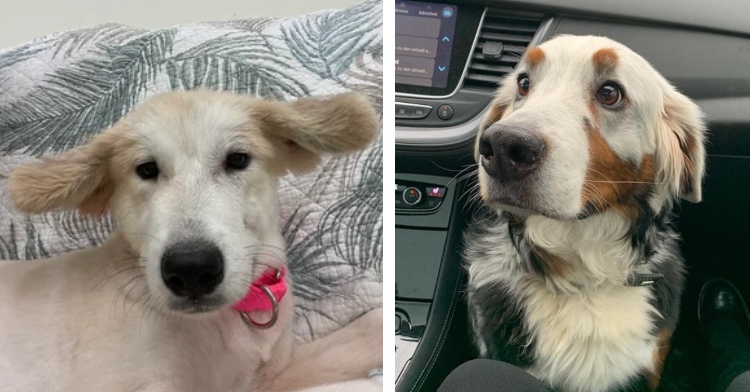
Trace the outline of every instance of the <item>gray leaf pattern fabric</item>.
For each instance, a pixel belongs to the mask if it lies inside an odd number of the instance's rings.
[[[326,11],[289,18],[268,18],[192,24],[146,31],[114,23],[54,34],[0,52],[0,259],[37,259],[101,244],[116,227],[109,216],[97,219],[66,210],[29,217],[13,209],[7,197],[7,178],[16,165],[43,155],[54,154],[82,144],[118,120],[144,99],[162,91],[210,88],[282,100],[356,90],[367,94],[382,115],[382,4],[378,1],[367,1],[342,10]],[[382,305],[382,140],[357,155],[327,159],[317,172],[303,176],[282,178],[279,194],[282,230],[287,242],[289,267],[294,276],[298,319],[295,331],[300,340],[310,340],[329,333],[365,311]]]

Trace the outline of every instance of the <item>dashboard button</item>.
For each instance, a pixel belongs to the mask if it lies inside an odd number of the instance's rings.
[[[443,120],[448,120],[452,118],[454,113],[453,109],[450,105],[444,104],[439,107],[437,113],[439,118]]]
[[[425,188],[426,195],[429,197],[434,197],[441,198],[445,196],[445,187],[434,186],[430,186]]]
[[[439,207],[441,203],[441,199],[440,198],[428,197],[427,200],[426,205],[425,203],[426,208],[431,209]]]
[[[429,114],[431,112],[432,108],[428,106],[413,106],[411,109],[410,119],[421,119],[426,118]]]
[[[412,206],[417,204],[421,201],[422,197],[422,192],[418,189],[414,187],[409,187],[404,191],[403,196],[403,200],[407,205]]]
[[[395,117],[398,118],[403,118],[405,119],[410,117],[411,107],[407,105],[397,103],[396,106],[395,113]]]

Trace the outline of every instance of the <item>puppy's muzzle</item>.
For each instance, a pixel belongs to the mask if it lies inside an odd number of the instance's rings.
[[[502,125],[496,124],[486,129],[480,139],[479,145],[480,163],[489,176],[503,183],[508,182],[519,181],[525,178],[537,168],[543,158],[546,145],[541,136],[530,130],[516,126]]]
[[[162,257],[161,264],[162,279],[171,292],[180,297],[187,297],[194,300],[213,292],[222,281],[224,277],[224,259],[221,251],[214,243],[199,240],[174,244],[167,248]]]

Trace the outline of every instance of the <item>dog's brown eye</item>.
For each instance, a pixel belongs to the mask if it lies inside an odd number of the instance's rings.
[[[520,74],[517,81],[518,91],[518,95],[522,97],[527,95],[529,92],[530,85],[530,81],[527,75],[525,74]]]
[[[616,83],[608,82],[601,86],[597,92],[595,97],[599,103],[606,107],[613,108],[618,107],[622,103],[623,95],[621,88]]]
[[[157,178],[159,174],[159,170],[156,162],[151,161],[140,164],[136,167],[136,172],[139,177],[145,180],[149,180]]]
[[[228,170],[241,170],[246,169],[250,162],[250,158],[248,154],[242,153],[229,153],[226,158],[225,165]]]

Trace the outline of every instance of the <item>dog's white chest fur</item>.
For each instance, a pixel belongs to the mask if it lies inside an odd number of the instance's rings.
[[[536,356],[534,365],[528,371],[535,376],[553,385],[561,385],[571,391],[606,391],[627,382],[634,374],[654,370],[653,354],[657,344],[652,332],[654,310],[649,302],[650,292],[645,288],[614,286],[578,296],[556,295],[550,291],[540,282],[533,282],[523,290],[527,296],[523,310],[534,340]]]
[[[243,330],[249,328],[245,325],[231,326],[208,322],[203,330],[190,326],[167,329],[153,324],[159,320],[144,320],[141,326],[128,322],[125,326],[130,331],[120,335],[99,335],[81,339],[70,347],[43,352],[43,347],[53,348],[51,339],[41,337],[45,344],[38,345],[38,351],[16,355],[20,365],[34,360],[31,356],[37,356],[35,367],[18,367],[9,362],[0,367],[7,371],[14,369],[13,376],[0,382],[0,391],[136,391],[141,392],[164,391],[187,391],[197,392],[214,390],[243,392],[268,389],[269,376],[275,375],[288,360],[292,342],[290,338],[279,339],[280,330],[261,334]],[[12,343],[0,341],[0,347],[18,350]],[[55,372],[55,377],[36,377],[37,372],[44,374]],[[64,352],[72,348],[73,355]],[[284,327],[284,335],[291,331]],[[3,358],[0,354],[0,366]]]
[[[527,221],[526,237],[546,248],[563,252],[571,268],[564,275],[545,282],[539,279],[522,280],[529,282],[519,287],[519,292],[524,299],[525,318],[535,340],[537,360],[529,372],[554,385],[563,385],[572,391],[606,391],[628,381],[633,375],[654,370],[653,354],[657,339],[653,336],[654,317],[659,313],[652,305],[652,293],[649,288],[624,286],[615,282],[620,282],[627,276],[629,265],[638,263],[639,256],[624,239],[629,229],[629,223],[613,214],[605,213],[591,218],[590,225],[532,217]],[[584,288],[569,287],[570,282],[579,282]]]
[[[655,319],[661,316],[654,307],[652,291],[646,287],[630,287],[611,282],[627,275],[627,265],[635,259],[628,247],[619,244],[627,227],[608,217],[595,217],[603,221],[596,225],[597,230],[584,230],[580,225],[550,222],[538,226],[534,220],[528,221],[526,235],[550,249],[567,252],[566,263],[569,268],[565,268],[562,276],[544,278],[521,267],[522,257],[510,241],[507,224],[490,226],[485,234],[473,238],[473,257],[470,261],[470,286],[472,290],[503,290],[509,301],[518,307],[526,333],[527,344],[533,353],[528,371],[539,379],[564,391],[600,391],[616,390],[636,375],[655,371],[654,356],[658,340],[653,331]],[[482,354],[486,354],[489,342],[483,341],[481,330],[498,322],[488,320],[484,310],[499,305],[473,298],[474,326]],[[583,243],[587,246],[570,252],[570,243]]]
[[[92,260],[74,265],[64,259],[53,262],[45,261],[13,263],[4,262],[0,269],[5,280],[0,285],[0,298],[14,298],[13,306],[0,307],[0,368],[0,392],[29,391],[71,392],[106,391],[120,392],[182,391],[187,392],[268,390],[268,384],[287,364],[292,351],[293,297],[285,296],[279,303],[279,316],[276,326],[267,330],[255,330],[245,324],[238,313],[228,310],[204,319],[184,318],[163,315],[141,305],[117,302],[117,291],[122,284],[113,283],[93,292],[96,280],[75,267],[100,270]],[[26,295],[25,284],[33,278],[42,287],[52,288],[46,291],[36,290],[34,295]],[[76,271],[73,279],[52,281],[65,271]],[[73,258],[100,252],[101,247],[73,254]],[[27,311],[39,308],[43,304],[57,304],[38,312]],[[45,276],[31,273],[36,269],[43,271]]]

